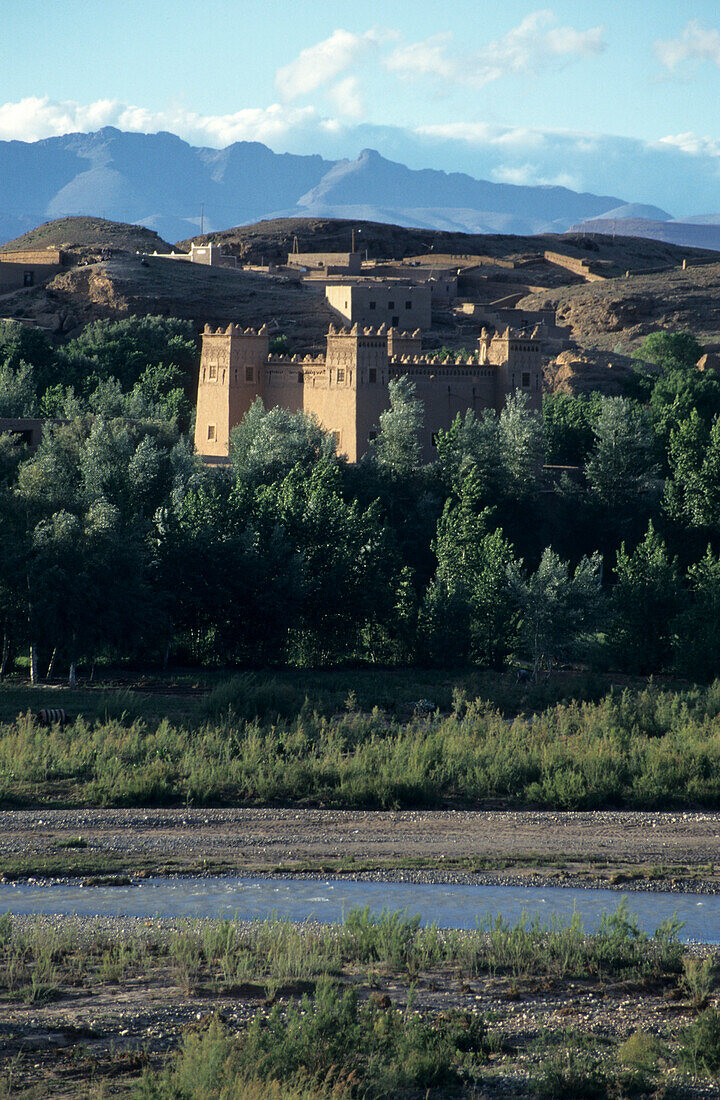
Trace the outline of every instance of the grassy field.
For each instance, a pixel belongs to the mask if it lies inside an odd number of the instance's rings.
[[[0,722],[7,722],[28,711],[36,712],[44,707],[62,707],[71,715],[93,720],[119,716],[140,717],[153,724],[165,718],[174,723],[196,727],[210,717],[221,715],[229,706],[250,716],[274,711],[286,717],[297,714],[307,701],[307,707],[326,716],[345,710],[349,699],[359,709],[370,712],[375,706],[392,714],[411,715],[417,702],[424,699],[445,712],[452,708],[454,694],[461,691],[469,698],[483,697],[508,714],[540,708],[562,700],[599,698],[609,686],[609,679],[583,673],[563,673],[548,685],[518,686],[515,672],[499,673],[475,670],[365,669],[285,670],[233,674],[207,670],[161,675],[108,672],[92,684],[81,681],[78,690],[56,683],[31,687],[26,680],[8,679],[0,683]]]
[[[38,692],[32,702],[76,703],[80,713],[64,727],[41,728],[29,712],[0,725],[0,804],[7,806],[288,805],[377,808],[502,805],[560,809],[631,808],[715,808],[720,806],[720,684],[677,692],[657,689],[615,691],[595,701],[551,702],[551,696],[600,695],[596,681],[536,688],[524,696],[528,711],[511,718],[524,689],[500,679],[482,684],[482,673],[459,680],[432,674],[424,679],[389,673],[242,675],[219,681],[204,695],[200,684],[186,685],[191,694],[168,696],[149,691]],[[26,707],[29,688],[9,685],[1,691],[8,710]],[[475,697],[468,689],[491,688]]]

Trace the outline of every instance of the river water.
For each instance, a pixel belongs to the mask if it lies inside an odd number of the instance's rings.
[[[265,918],[272,914],[297,921],[309,919],[325,922],[341,920],[345,912],[356,906],[369,906],[373,911],[404,909],[420,914],[424,924],[437,923],[440,927],[471,928],[489,914],[515,922],[524,914],[547,921],[554,917],[568,921],[576,910],[588,931],[597,927],[603,912],[613,913],[623,896],[645,932],[652,933],[662,921],[675,915],[684,923],[681,939],[720,943],[720,895],[631,891],[626,894],[602,889],[543,888],[518,886],[397,883],[363,881],[237,877],[167,879],[157,877],[124,886],[83,887],[78,884],[55,884],[17,883],[0,885],[0,913],[8,910],[15,914],[64,914],[142,917],[236,917],[240,919]]]

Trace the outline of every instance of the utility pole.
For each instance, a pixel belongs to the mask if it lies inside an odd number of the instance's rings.
[[[200,235],[202,236],[204,232],[204,203],[201,203],[201,207],[200,230]]]

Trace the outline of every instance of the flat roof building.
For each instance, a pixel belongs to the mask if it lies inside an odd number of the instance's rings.
[[[425,284],[417,285],[375,280],[371,281],[326,286],[325,293],[327,301],[343,320],[351,324],[378,326],[384,324],[388,327],[402,330],[427,329],[431,328],[431,288]]]

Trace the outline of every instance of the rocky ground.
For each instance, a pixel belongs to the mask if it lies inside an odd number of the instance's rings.
[[[56,275],[49,283],[0,296],[0,317],[11,317],[36,322],[54,335],[64,337],[76,335],[87,324],[98,319],[150,314],[178,317],[195,321],[199,329],[205,324],[226,325],[231,322],[254,328],[268,322],[273,332],[284,332],[298,350],[323,346],[329,323],[337,320],[321,293],[312,293],[295,280],[277,279],[250,273],[152,257],[142,265],[138,256],[113,256],[105,261],[73,267]]]
[[[650,274],[634,274],[601,282],[536,293],[520,300],[517,307],[528,310],[555,308],[558,325],[569,326],[572,338],[581,348],[628,354],[651,332],[661,329],[692,332],[703,346],[714,349],[720,342],[720,263]]]
[[[0,872],[7,878],[52,874],[113,873],[255,873],[259,872],[384,873],[433,876],[438,880],[516,876],[520,881],[647,888],[720,890],[720,814],[708,813],[484,811],[351,811],[308,809],[185,809],[39,810],[0,812]]]

